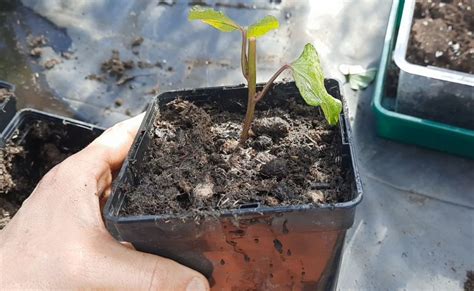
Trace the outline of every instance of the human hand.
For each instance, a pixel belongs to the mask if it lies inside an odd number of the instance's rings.
[[[107,231],[101,216],[100,201],[109,193],[114,171],[119,169],[133,141],[143,116],[139,116],[116,125],[108,130],[82,151],[70,157],[47,173],[10,222],[0,233],[0,289],[11,288],[25,289],[40,288],[54,289],[89,288],[153,289],[162,290],[209,290],[208,282],[202,275],[173,261],[156,256],[135,251],[120,244]]]

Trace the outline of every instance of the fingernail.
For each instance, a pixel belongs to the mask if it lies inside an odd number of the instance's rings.
[[[196,277],[194,277],[189,283],[187,286],[186,291],[206,291],[208,290],[207,286],[204,281],[200,278]]]

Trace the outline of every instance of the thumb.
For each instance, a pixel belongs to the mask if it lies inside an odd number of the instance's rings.
[[[103,274],[100,281],[103,283],[97,288],[144,289],[153,290],[170,290],[203,291],[209,290],[209,284],[203,275],[191,269],[165,258],[132,250],[124,246],[110,238],[109,243],[99,245],[98,262],[91,263],[97,274]]]

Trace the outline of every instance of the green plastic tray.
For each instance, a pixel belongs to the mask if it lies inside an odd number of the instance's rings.
[[[395,112],[393,108],[390,104],[394,105],[393,98],[386,97],[385,90],[385,83],[387,75],[387,70],[392,61],[392,54],[395,43],[401,16],[404,1],[394,0],[393,2],[386,34],[384,41],[384,46],[375,84],[373,104],[373,109],[375,113],[376,126],[377,134],[382,137],[405,143],[412,144],[458,155],[474,159],[474,131],[424,119]]]

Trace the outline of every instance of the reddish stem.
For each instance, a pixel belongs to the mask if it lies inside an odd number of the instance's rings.
[[[255,96],[255,102],[258,102],[266,95],[273,85],[274,82],[279,75],[287,69],[289,69],[291,66],[287,64],[286,64],[280,68],[269,80],[266,84],[264,88]]]
[[[247,81],[248,79],[248,59],[246,49],[247,51],[247,32],[244,28],[240,28],[242,35],[242,40],[241,59],[241,67],[243,75],[244,76]]]
[[[253,121],[256,101],[255,99],[256,93],[256,38],[250,38],[248,44],[248,74],[247,78],[248,82],[248,98],[246,115],[244,121],[240,138],[240,144],[244,144],[249,136],[249,132],[252,121]]]

